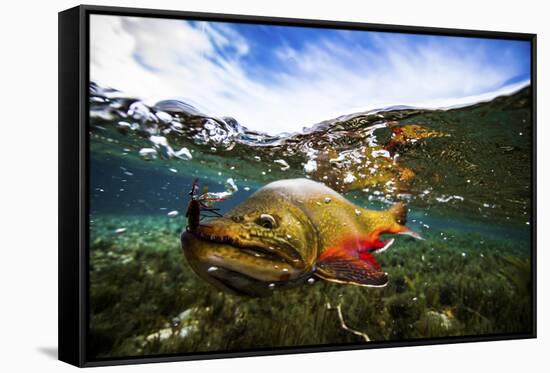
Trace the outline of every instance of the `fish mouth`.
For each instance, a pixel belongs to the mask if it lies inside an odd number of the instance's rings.
[[[239,234],[234,233],[236,229],[235,223],[229,223],[224,222],[223,224],[215,223],[210,224],[206,223],[200,225],[198,229],[192,232],[188,232],[203,241],[227,245],[237,249],[241,252],[255,258],[260,258],[274,262],[282,263],[294,266],[298,266],[302,262],[302,258],[294,247],[284,240],[273,237],[268,237],[260,236],[257,232],[256,234],[247,232]]]
[[[184,231],[181,237],[182,248],[189,263],[196,273],[216,285],[223,283],[225,288],[231,287],[238,288],[247,292],[252,288],[257,289],[261,286],[272,285],[278,287],[300,278],[309,268],[302,259],[299,252],[284,240],[274,237],[273,232],[259,231],[255,228],[248,230],[232,220],[223,217],[201,224],[197,229]]]
[[[272,246],[264,247],[257,244],[246,244],[234,239],[227,235],[220,236],[212,234],[204,233],[200,231],[191,232],[194,236],[206,242],[224,244],[240,249],[240,251],[249,255],[266,259],[273,261],[290,262],[287,257],[277,254]]]

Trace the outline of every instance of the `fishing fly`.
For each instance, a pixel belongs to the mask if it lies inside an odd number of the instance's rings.
[[[220,209],[211,206],[212,201],[220,201],[225,199],[223,198],[219,198],[209,197],[208,190],[206,186],[205,186],[203,194],[199,194],[199,179],[197,178],[193,183],[189,193],[190,199],[186,213],[186,216],[188,221],[187,230],[193,233],[197,229],[200,223],[204,218],[221,217],[222,215],[218,212]]]

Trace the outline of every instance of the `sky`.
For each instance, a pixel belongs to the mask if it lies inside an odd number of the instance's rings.
[[[511,93],[530,83],[530,47],[527,41],[519,41],[314,28],[113,16],[109,15],[91,15],[90,28],[90,79],[102,86],[117,89],[150,105],[164,99],[180,99],[193,105],[207,115],[234,118],[248,128],[273,134],[299,131],[314,124],[346,114],[398,105],[407,105],[431,108],[455,106],[489,100],[499,95]]]

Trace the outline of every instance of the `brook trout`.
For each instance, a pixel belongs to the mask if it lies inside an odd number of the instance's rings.
[[[421,238],[405,226],[406,206],[399,202],[386,211],[373,211],[356,206],[334,191],[323,184],[306,179],[287,179],[267,184],[243,202],[222,216],[202,223],[192,229],[188,227],[181,235],[182,247],[186,258],[193,269],[199,276],[223,290],[253,296],[267,295],[274,289],[299,285],[316,278],[331,282],[360,286],[386,286],[388,277],[373,255],[384,251],[394,242],[394,238],[382,240],[381,235],[403,234]]]

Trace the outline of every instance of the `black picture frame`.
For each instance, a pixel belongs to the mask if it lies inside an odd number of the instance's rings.
[[[59,360],[81,367],[190,360],[289,354],[394,347],[536,338],[536,226],[536,95],[537,89],[536,66],[536,34],[390,25],[335,21],[266,17],[147,9],[81,5],[59,13],[59,110],[59,245],[58,249],[59,271],[59,320]],[[532,143],[531,166],[531,234],[532,328],[530,333],[465,336],[425,339],[322,346],[308,346],[200,353],[95,360],[86,355],[89,314],[88,290],[89,228],[88,216],[89,176],[88,120],[89,106],[89,18],[91,14],[101,14],[195,20],[201,20],[316,27],[453,36],[477,37],[528,41],[531,46]]]

